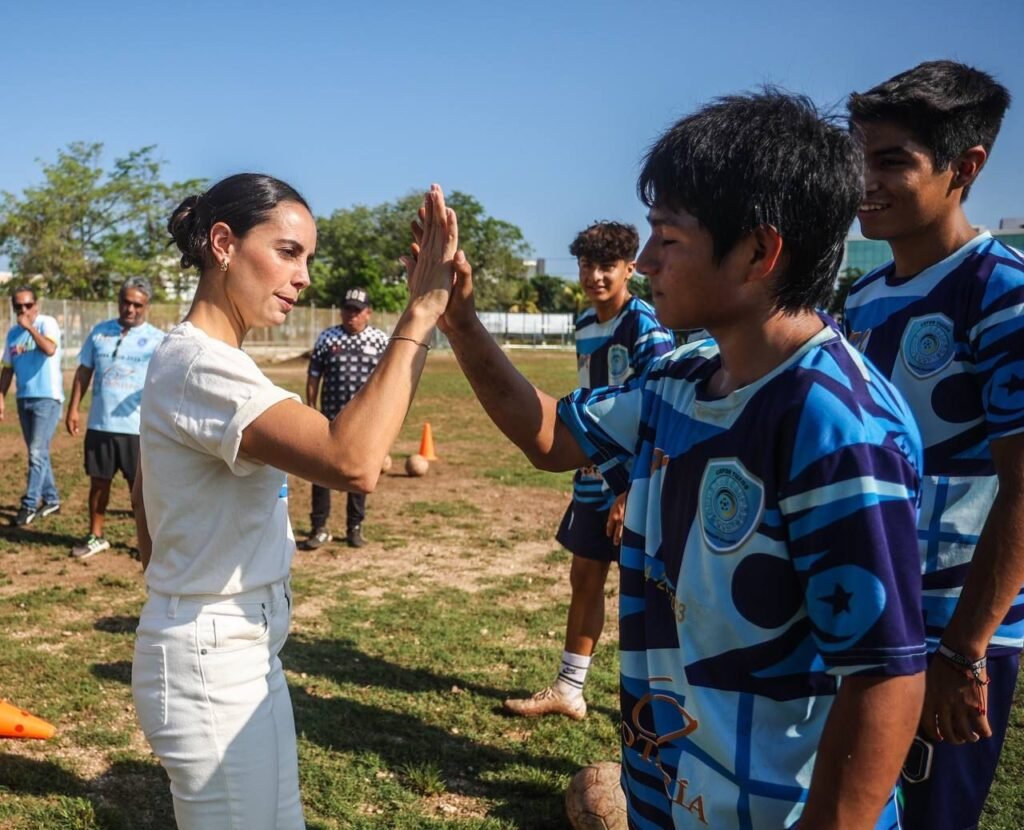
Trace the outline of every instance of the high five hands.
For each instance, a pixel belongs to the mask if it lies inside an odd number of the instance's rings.
[[[454,279],[454,260],[458,246],[458,230],[456,213],[445,205],[444,195],[440,186],[434,183],[424,198],[423,204],[419,210],[419,223],[412,256],[401,257],[401,261],[406,268],[411,307],[421,307],[433,316],[439,317],[448,305]]]
[[[414,240],[410,247],[410,254],[399,258],[407,272],[411,298],[416,296],[421,272],[427,270],[431,261],[439,267],[442,263],[450,269],[444,299],[446,307],[437,324],[446,334],[473,321],[476,315],[473,299],[472,269],[464,252],[458,248],[457,219],[454,211],[446,207],[440,186],[435,184],[427,194],[415,220],[411,225]]]

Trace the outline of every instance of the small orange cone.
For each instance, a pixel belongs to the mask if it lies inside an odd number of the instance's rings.
[[[53,725],[22,710],[5,701],[0,701],[0,738],[37,739],[45,740],[51,738],[56,731]]]
[[[438,458],[435,453],[434,443],[433,439],[431,426],[429,422],[425,422],[422,434],[419,454],[429,461],[436,461]]]

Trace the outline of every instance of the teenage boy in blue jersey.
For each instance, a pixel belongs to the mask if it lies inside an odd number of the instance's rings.
[[[536,389],[514,369],[473,313],[471,271],[463,253],[456,255],[457,283],[442,325],[476,394],[495,423],[540,468],[561,471],[594,462],[615,491],[628,491],[620,561],[620,640],[623,771],[631,827],[640,828],[892,828],[898,820],[893,790],[921,708],[925,654],[916,545],[920,442],[909,411],[890,385],[814,310],[830,296],[845,238],[862,196],[862,158],[852,136],[820,117],[807,100],[768,91],[722,99],[681,120],[659,139],[646,158],[638,185],[653,231],[636,265],[649,279],[659,320],[671,329],[705,327],[714,339],[678,348],[620,387],[577,391],[559,402]]]
[[[592,306],[576,318],[575,341],[580,389],[619,385],[642,373],[654,358],[673,350],[673,335],[657,321],[653,307],[628,291],[640,240],[635,226],[614,222],[597,222],[579,233],[570,246],[570,253],[577,259],[580,283]],[[604,588],[611,561],[617,561],[625,496],[616,497],[593,464],[575,471],[573,497],[556,534],[557,541],[573,554],[570,572],[571,597],[561,663],[554,683],[528,698],[505,700],[505,711],[522,716],[561,714],[577,720],[584,718],[588,709],[582,692],[593,654],[603,628],[605,616]]]
[[[1007,725],[1024,637],[1024,376],[1024,260],[1019,253],[971,227],[962,205],[989,155],[1011,96],[987,74],[951,61],[923,63],[848,101],[853,127],[865,142],[865,198],[858,215],[864,236],[889,241],[894,260],[859,280],[847,299],[844,325],[850,338],[904,395],[916,418],[925,448],[918,538],[923,575],[923,609],[930,659],[920,728],[922,740],[915,743],[904,770],[906,828],[976,828],[996,768]]]
[[[72,547],[71,556],[82,561],[111,547],[104,535],[105,517],[113,479],[119,470],[127,481],[130,493],[134,481],[139,457],[140,405],[149,362],[165,334],[145,320],[152,289],[148,281],[134,276],[123,283],[118,296],[119,317],[96,324],[82,345],[65,421],[66,428],[71,437],[79,434],[80,404],[94,377],[93,392],[84,444],[86,473],[90,477],[89,506],[90,533],[81,543]]]

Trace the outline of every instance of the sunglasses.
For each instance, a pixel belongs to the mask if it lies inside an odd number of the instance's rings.
[[[12,303],[14,310],[17,311],[29,310],[33,308],[35,304],[34,300],[33,302],[21,303]]]

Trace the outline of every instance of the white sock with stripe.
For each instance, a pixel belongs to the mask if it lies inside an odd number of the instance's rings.
[[[591,660],[591,656],[584,656],[563,650],[560,669],[553,687],[565,697],[572,699],[582,696],[583,688]]]

